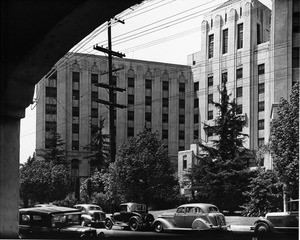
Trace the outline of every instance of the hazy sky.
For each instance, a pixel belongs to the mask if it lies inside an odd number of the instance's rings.
[[[114,51],[125,53],[127,58],[171,63],[178,64],[186,64],[187,60],[187,55],[200,51],[200,39],[202,15],[207,13],[227,0],[151,0],[132,7],[116,16],[120,20],[124,21],[125,25],[116,21],[112,26],[112,47]],[[34,106],[29,106],[26,110],[26,114],[25,118],[21,120],[20,145],[20,163],[24,162],[31,156],[35,150],[36,115]],[[93,50],[93,45],[97,44],[104,47],[107,47],[107,23],[97,29],[71,50],[75,52],[82,52],[92,54],[101,54],[100,52]],[[271,0],[260,1],[271,9]]]

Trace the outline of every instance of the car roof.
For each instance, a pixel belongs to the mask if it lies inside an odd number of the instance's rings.
[[[27,214],[34,213],[38,213],[51,214],[68,213],[80,213],[78,214],[82,213],[77,209],[66,207],[54,206],[50,206],[52,207],[41,207],[25,208],[19,209],[19,212],[22,213],[29,213]]]
[[[127,203],[123,203],[119,205],[126,205],[130,206],[135,205],[146,205],[142,203],[140,203],[129,202]]]
[[[74,207],[77,206],[87,206],[100,207],[99,205],[91,204],[78,204],[74,205]]]
[[[205,209],[209,208],[210,207],[216,207],[215,205],[206,203],[187,203],[189,204],[184,204],[179,206],[178,208],[181,207],[199,207]]]

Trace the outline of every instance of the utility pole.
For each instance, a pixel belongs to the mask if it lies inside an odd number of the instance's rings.
[[[96,50],[101,51],[108,54],[108,72],[103,74],[108,74],[109,78],[109,83],[108,85],[103,83],[97,83],[95,84],[96,86],[105,88],[109,89],[109,100],[108,102],[104,100],[98,99],[95,101],[102,104],[109,105],[109,122],[110,144],[110,162],[114,162],[115,161],[116,149],[116,141],[115,120],[115,113],[114,111],[116,107],[119,108],[126,108],[126,106],[124,105],[117,104],[114,96],[114,92],[117,91],[125,91],[125,89],[119,88],[116,86],[113,80],[113,72],[123,69],[124,68],[114,69],[113,71],[112,60],[112,56],[116,56],[121,58],[126,56],[124,54],[117,52],[112,51],[111,32],[111,21],[108,21],[108,49],[102,47],[96,46],[92,47]],[[123,21],[116,19],[115,20],[124,24],[124,21]]]

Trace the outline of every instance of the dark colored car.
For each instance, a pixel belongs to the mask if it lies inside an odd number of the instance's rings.
[[[99,226],[104,227],[105,220],[106,216],[105,211],[104,213],[102,209],[100,206],[92,204],[78,204],[73,207],[81,211],[82,215],[81,214],[82,221],[82,225],[85,226]]]
[[[188,204],[185,204],[178,207],[175,213],[163,214],[154,220],[153,225],[156,232],[170,231],[183,230],[228,230],[229,225],[226,225],[226,221],[224,215],[220,213],[218,209],[215,205],[203,203],[192,203]]]
[[[254,230],[255,234],[259,235],[267,233],[275,233],[284,232],[297,233],[299,230],[299,199],[296,200],[293,200],[288,202],[288,208],[289,208],[287,212],[271,212],[266,214],[265,218],[261,218],[254,223],[254,227],[250,229]]]
[[[132,230],[132,231],[136,231],[143,228],[149,228],[151,227],[154,220],[154,219],[153,215],[149,213],[145,204],[133,203],[125,203],[120,205],[120,212],[116,212],[113,214],[108,218],[106,218],[105,223],[105,228],[107,229],[111,229],[114,225],[119,226],[123,228],[128,228]]]
[[[19,209],[19,238],[62,238],[85,239],[96,239],[102,237],[102,235],[97,235],[96,229],[88,227],[81,226],[81,212],[76,209],[64,207],[53,206],[51,207],[43,207],[25,208]]]

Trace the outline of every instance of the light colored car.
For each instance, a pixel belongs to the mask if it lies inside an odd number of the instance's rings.
[[[218,209],[215,205],[203,203],[191,203],[189,204],[185,204],[178,207],[176,212],[172,214],[163,214],[157,217],[153,223],[153,226],[156,232],[170,231],[181,230],[212,230],[214,229],[227,230],[229,226],[226,225],[226,221],[224,215],[220,213]]]
[[[78,204],[73,207],[81,211],[82,215],[81,214],[82,221],[82,225],[85,226],[99,226],[104,227],[105,220],[106,216],[105,211],[104,213],[102,209],[100,206],[92,204]]]
[[[288,203],[289,207],[287,212],[271,212],[266,214],[265,218],[261,218],[254,223],[254,227],[250,229],[254,230],[255,234],[260,235],[267,233],[289,232],[293,232],[297,233],[299,230],[299,199],[295,200],[293,200]]]

